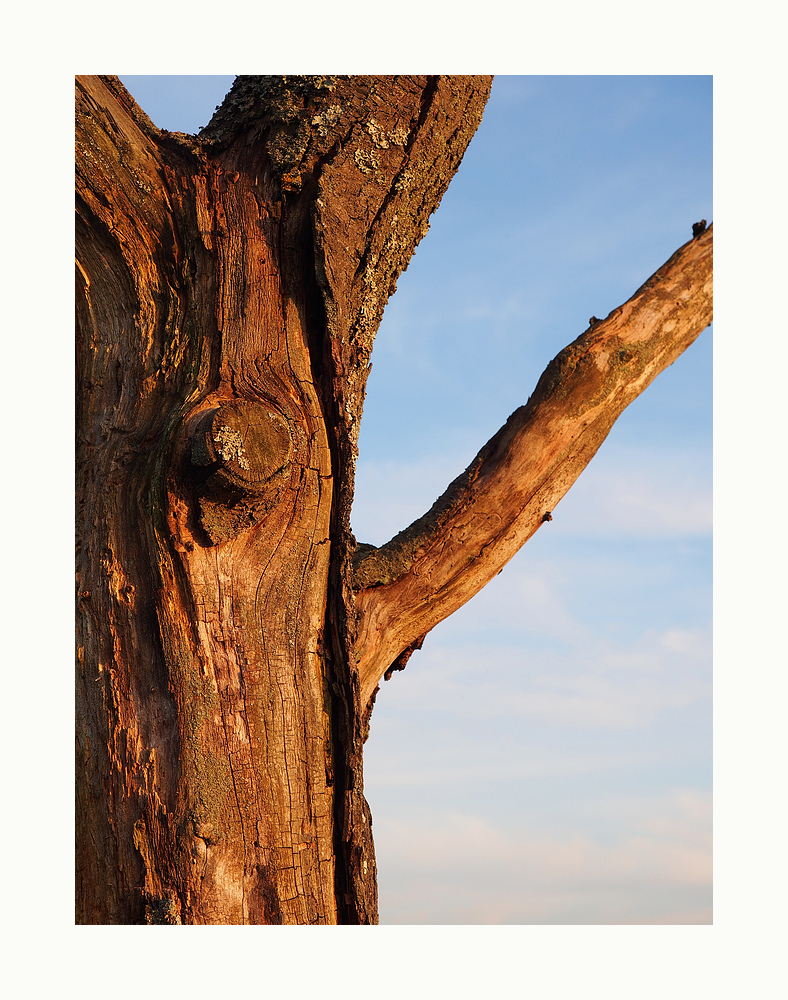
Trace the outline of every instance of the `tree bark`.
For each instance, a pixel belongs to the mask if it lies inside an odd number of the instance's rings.
[[[355,646],[363,701],[370,698],[382,677],[400,654],[460,607],[493,578],[542,524],[551,520],[553,509],[590,461],[625,408],[696,339],[712,320],[713,236],[711,227],[679,249],[631,298],[602,321],[593,318],[590,327],[550,363],[525,406],[519,408],[425,515],[380,548],[364,545],[354,555],[358,638]]]
[[[375,867],[361,756],[368,715],[360,700],[355,662],[349,518],[357,437],[372,341],[383,308],[478,125],[491,80],[473,77],[240,77],[200,139],[157,130],[114,77],[87,77],[77,85],[78,555],[77,802],[77,921],[83,923],[371,923],[377,920]]]
[[[547,369],[528,404],[516,412],[427,515],[380,549],[356,545],[349,524],[358,431],[373,340],[383,309],[478,126],[491,82],[489,77],[239,77],[210,124],[197,138],[157,130],[114,76],[77,79],[77,629],[77,923],[376,923],[375,863],[369,811],[363,796],[362,752],[378,682],[387,671],[401,668],[429,630],[483,586],[539,526],[594,453],[622,410],[711,320],[711,231],[684,247],[624,305],[569,346]]]

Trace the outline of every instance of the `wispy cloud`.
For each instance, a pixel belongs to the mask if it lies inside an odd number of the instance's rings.
[[[641,729],[652,724],[664,714],[698,704],[711,705],[711,635],[700,630],[671,629],[662,634],[649,632],[629,643],[592,638],[589,645],[557,650],[487,645],[456,646],[437,642],[414,659],[406,682],[386,684],[380,699],[391,699],[399,711],[419,712],[421,706],[439,703],[443,712],[475,719],[537,721],[543,726],[576,729]]]
[[[707,450],[676,447],[672,449],[653,447],[638,449],[613,445],[600,453],[561,502],[560,509],[565,531],[575,534],[606,536],[636,535],[641,537],[710,535],[712,530],[712,493],[710,456]]]
[[[520,296],[509,295],[503,299],[477,298],[474,302],[464,304],[459,313],[460,319],[484,324],[485,329],[490,326],[514,320],[521,320],[532,316],[535,311],[533,307],[527,308]]]
[[[517,825],[503,826],[477,814],[434,811],[399,818],[387,817],[376,833],[379,855],[386,860],[381,885],[382,921],[396,923],[703,923],[711,920],[711,816],[709,795],[679,790],[666,795],[616,804],[626,824],[614,841],[572,834],[562,829]]]
[[[461,473],[473,456],[471,449],[467,455],[459,448],[448,454],[430,454],[406,461],[359,461],[356,476],[356,495],[352,515],[353,530],[359,540],[379,545],[384,543],[427,511],[454,478]]]
[[[557,507],[561,534],[594,537],[637,537],[648,538],[711,535],[712,526],[712,499],[709,453],[687,447],[634,449],[615,445],[600,453]],[[353,511],[353,524],[358,538],[379,545],[423,514],[470,461],[483,441],[462,440],[448,453],[427,453],[404,461],[360,459],[357,472],[357,493]]]
[[[710,828],[708,743],[711,705],[711,629],[682,623],[674,607],[662,629],[646,624],[648,615],[633,628],[608,630],[598,614],[588,625],[578,616],[572,595],[579,573],[575,548],[518,558],[467,606],[436,629],[402,675],[397,674],[379,693],[366,754],[366,788],[373,810],[380,861],[383,921],[411,923],[705,923],[710,921]],[[691,774],[702,787],[665,792],[678,773]],[[616,567],[593,575],[603,592]],[[656,592],[670,608],[675,588],[660,586]]]

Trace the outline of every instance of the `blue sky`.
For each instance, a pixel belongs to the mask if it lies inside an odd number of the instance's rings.
[[[545,526],[480,595],[432,632],[403,672],[381,687],[366,752],[366,793],[372,810],[379,871],[381,923],[703,923],[711,920],[711,333],[710,329],[624,413],[594,460]],[[530,392],[548,360],[586,328],[590,315],[604,316],[624,300],[690,236],[693,221],[712,218],[711,77],[497,77],[483,122],[384,316],[375,347],[361,436],[353,525],[359,540],[381,543],[422,513]],[[158,126],[192,132],[208,121],[233,77],[120,77]]]

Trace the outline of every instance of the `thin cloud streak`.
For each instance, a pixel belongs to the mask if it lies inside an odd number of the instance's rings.
[[[677,447],[673,449],[651,447],[647,450],[617,445],[601,451],[557,508],[563,534],[603,537],[639,536],[649,538],[710,535],[712,530],[712,503],[709,455],[705,450]],[[380,545],[425,512],[458,474],[469,464],[475,453],[469,441],[467,451],[457,446],[450,454],[424,454],[406,461],[389,460],[379,461],[359,459],[356,476],[357,495],[352,518],[357,538]]]
[[[525,655],[520,647],[456,646],[443,641],[414,661],[408,683],[395,678],[385,686],[392,710],[420,712],[424,705],[440,704],[441,711],[459,718],[535,721],[554,728],[619,730],[644,728],[654,723],[663,713],[711,703],[711,635],[700,631],[671,629],[662,634],[650,633],[629,644],[596,641],[594,649],[580,645],[572,649],[532,651]]]
[[[377,835],[386,858],[385,893],[387,923],[710,923],[711,916],[710,796],[681,790],[669,795],[611,804],[624,828],[615,842],[579,835],[558,826],[539,829],[532,824],[502,825],[475,814],[439,810],[387,821],[385,836]]]

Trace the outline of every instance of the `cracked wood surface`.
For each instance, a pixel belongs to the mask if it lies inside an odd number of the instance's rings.
[[[372,340],[383,308],[479,123],[491,79],[471,77],[240,77],[200,138],[157,130],[115,77],[80,77],[77,82],[77,555],[78,589],[77,738],[77,921],[81,923],[371,923],[377,920],[374,852],[364,790],[361,752],[369,721],[355,669],[349,519],[357,436]],[[244,413],[263,425],[268,415],[279,430],[246,448]],[[273,438],[285,461],[263,454]]]
[[[363,786],[362,750],[376,687],[385,672],[402,668],[428,631],[482,587],[537,529],[599,447],[621,410],[711,322],[711,229],[680,249],[626,304],[592,326],[549,365],[527,404],[516,412],[424,517],[379,549],[356,545],[349,528],[357,438],[373,339],[382,311],[478,125],[491,82],[489,77],[241,77],[198,138],[157,130],[114,76],[77,79],[77,534],[78,538],[77,791],[77,920],[88,923],[371,923],[377,920],[374,852]]]
[[[355,577],[358,632],[356,647],[362,702],[371,699],[382,676],[433,627],[454,612],[491,580],[543,523],[592,458],[622,411],[712,323],[712,227],[680,248],[635,294],[603,321],[597,320],[549,364],[526,405],[518,409],[425,515],[380,548],[360,546],[356,554]]]

